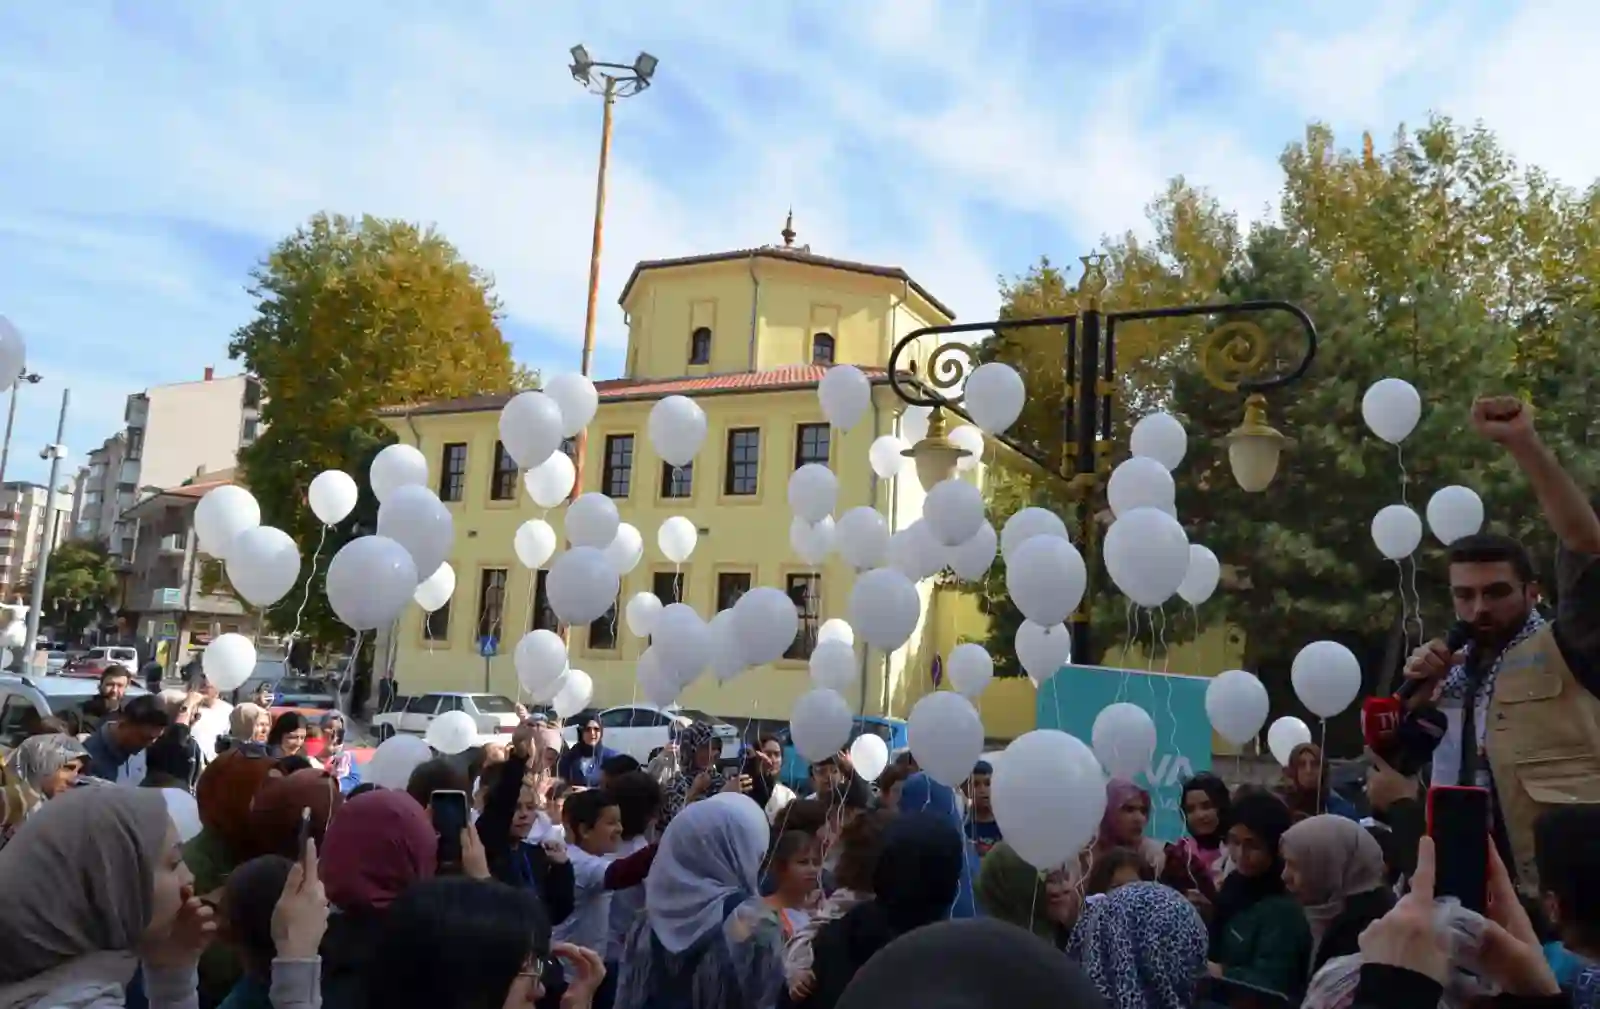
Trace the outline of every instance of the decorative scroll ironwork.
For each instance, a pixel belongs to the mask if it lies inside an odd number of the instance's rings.
[[[1197,362],[1202,375],[1211,386],[1223,392],[1238,392],[1241,383],[1258,374],[1266,362],[1271,346],[1268,336],[1258,325],[1248,321],[1236,320],[1222,325],[1201,337],[1196,350]]]

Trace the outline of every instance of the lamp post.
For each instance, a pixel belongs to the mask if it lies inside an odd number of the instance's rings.
[[[970,453],[948,439],[944,411],[965,417],[960,388],[977,357],[974,345],[957,335],[1047,327],[1065,333],[1063,362],[1067,402],[1062,414],[1063,458],[1054,461],[1032,446],[1003,435],[990,436],[1068,484],[1068,495],[1079,503],[1079,535],[1089,573],[1087,590],[1070,620],[1074,660],[1090,659],[1090,622],[1096,577],[1095,498],[1110,471],[1116,327],[1123,323],[1176,318],[1218,319],[1219,323],[1201,338],[1197,353],[1200,370],[1207,383],[1221,391],[1245,394],[1243,421],[1226,436],[1230,466],[1241,489],[1257,494],[1271,484],[1288,439],[1269,424],[1264,393],[1302,379],[1314,358],[1318,342],[1314,322],[1300,307],[1282,300],[1265,300],[1105,312],[1101,300],[1107,284],[1103,254],[1081,257],[1084,269],[1078,290],[1079,313],[934,327],[912,331],[896,343],[887,366],[892,390],[904,403],[932,408],[927,435],[903,453],[914,460],[920,484],[927,490],[955,474],[959,461]],[[1266,333],[1249,319],[1272,313],[1290,316],[1306,336],[1300,359],[1283,374],[1264,374],[1271,342]],[[935,342],[954,336],[958,338],[939,343],[926,357],[919,377],[915,360],[908,356],[922,342]]]
[[[40,455],[51,460],[45,508],[45,520],[39,556],[34,569],[32,589],[25,639],[23,646],[23,670],[31,669],[36,644],[45,584],[48,574],[50,552],[54,549],[55,515],[58,483],[61,464],[68,451],[63,442],[66,419],[70,400],[70,389],[63,390],[55,442],[45,447]]]
[[[24,368],[18,377],[17,383],[12,386],[3,442],[0,446],[0,484],[3,484],[8,460],[16,410],[18,391],[22,383],[37,384],[43,379],[38,373],[31,373]]]

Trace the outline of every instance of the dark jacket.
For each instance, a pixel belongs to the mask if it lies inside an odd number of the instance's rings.
[[[133,755],[119,750],[108,736],[113,723],[106,722],[101,724],[90,733],[83,743],[89,758],[85,770],[88,775],[115,783],[122,768]]]
[[[602,763],[619,752],[603,745],[595,746],[592,753],[580,753],[581,746],[569,747],[562,752],[557,762],[557,775],[570,785],[593,788],[599,787]]]
[[[1444,990],[1439,983],[1418,972],[1385,964],[1362,964],[1359,979],[1350,1009],[1415,1009],[1439,1005]],[[1546,996],[1523,996],[1504,993],[1481,1001],[1494,1009],[1570,1009],[1573,1003],[1571,994],[1564,991],[1558,994]]]
[[[1317,947],[1311,973],[1313,974],[1332,958],[1359,953],[1358,939],[1361,933],[1368,925],[1387,914],[1395,905],[1396,899],[1391,888],[1384,886],[1347,898],[1344,907],[1327,927]]]
[[[367,979],[384,917],[383,911],[367,910],[359,912],[336,912],[330,915],[327,930],[321,943],[322,1001],[323,1009],[367,1009]]]
[[[552,863],[541,846],[525,843],[520,843],[500,857],[491,859],[491,873],[497,880],[519,888],[532,889],[543,901],[552,927],[560,924],[573,912],[575,905],[575,874],[570,862]]]
[[[1284,893],[1263,898],[1231,917],[1213,942],[1210,958],[1223,966],[1224,977],[1292,996],[1305,988],[1312,949],[1312,935],[1303,911],[1294,899]]]

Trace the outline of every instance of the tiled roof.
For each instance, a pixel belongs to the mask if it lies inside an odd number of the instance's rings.
[[[805,248],[777,247],[761,247],[733,251],[667,259],[641,261],[636,264],[619,297],[619,304],[625,303],[634,284],[642,273],[649,270],[729,262],[754,258],[774,259],[903,281],[929,303],[953,321],[956,317],[951,310],[917,282],[902,268],[869,264],[814,255]]]
[[[806,389],[816,386],[829,368],[821,365],[799,365],[760,371],[663,379],[612,379],[595,383],[601,403],[659,399],[671,395],[699,396]],[[508,392],[407,406],[389,407],[379,411],[380,415],[391,416],[446,414],[499,411],[512,396]],[[876,385],[887,381],[886,370],[879,368],[862,368],[863,373]]]
[[[221,486],[230,485],[235,482],[230,478],[224,478],[191,483],[165,489],[159,493],[163,495],[199,499],[211,490]]]

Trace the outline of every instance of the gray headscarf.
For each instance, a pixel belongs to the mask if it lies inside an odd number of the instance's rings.
[[[0,985],[20,982],[81,957],[101,952],[132,950],[151,919],[153,878],[172,824],[161,790],[110,787],[71,790],[45,805],[21,827],[0,854],[0,950]]]
[[[644,886],[650,928],[668,953],[680,953],[723,923],[727,899],[736,894],[757,895],[760,865],[770,837],[770,828],[760,807],[744,795],[720,794],[687,807],[669,824]]]
[[[28,737],[6,759],[6,769],[14,779],[23,782],[36,791],[41,791],[43,782],[69,763],[87,758],[88,754],[83,745],[73,736],[62,734],[48,734]]]

